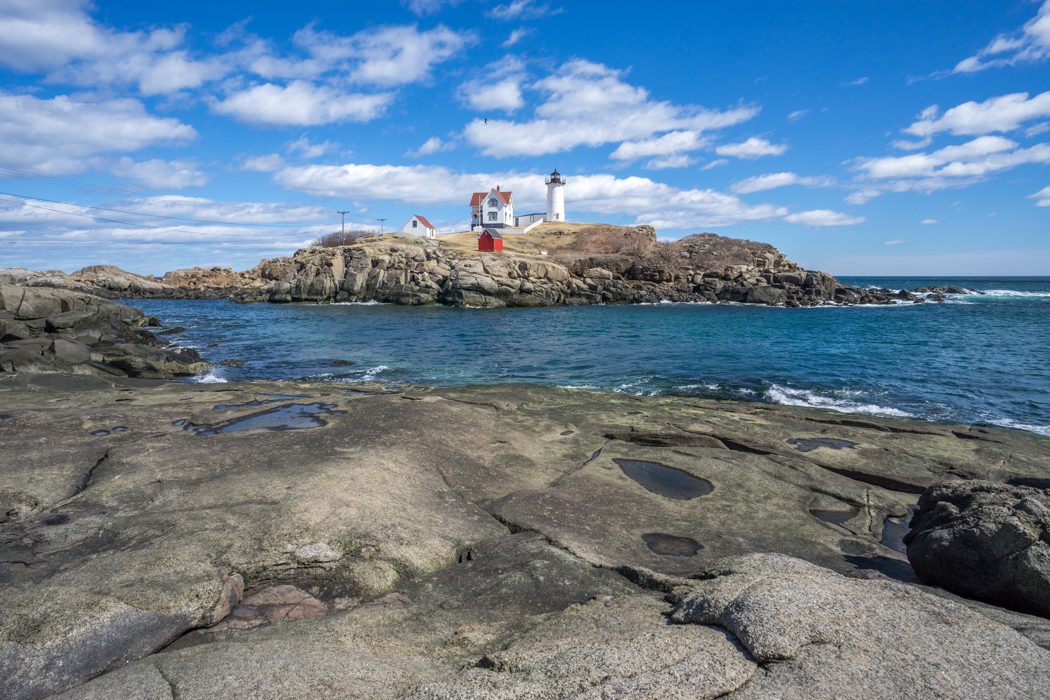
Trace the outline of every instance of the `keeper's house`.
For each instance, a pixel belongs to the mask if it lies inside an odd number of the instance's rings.
[[[473,192],[470,204],[472,228],[479,226],[491,228],[513,227],[515,223],[513,207],[513,196],[511,191],[501,191],[499,184],[488,192]]]

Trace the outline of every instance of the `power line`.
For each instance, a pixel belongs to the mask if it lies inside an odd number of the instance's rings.
[[[103,207],[43,198],[0,191],[1,195],[21,200],[23,205],[32,206],[24,200],[29,199],[37,201],[96,210],[169,220],[210,225],[264,227],[277,227],[286,226],[286,224],[262,223],[246,223],[212,220],[207,220],[156,214],[127,210]],[[63,213],[74,214],[76,212],[65,212],[61,210],[51,210]],[[126,222],[114,222],[118,223],[127,223],[131,225],[143,225]]]
[[[29,171],[4,166],[0,166],[0,172],[6,172],[14,175],[19,179],[33,180],[70,187],[101,192],[117,192],[141,196],[150,196],[147,191],[118,187],[110,185],[96,185],[80,181],[40,174]]]
[[[59,213],[92,219],[101,222],[112,223],[129,226],[141,229],[156,230],[174,233],[185,233],[193,235],[200,235],[201,231],[196,231],[185,229],[166,227],[152,226],[144,224],[100,217],[89,214],[78,212],[71,212],[64,210],[29,203],[23,201],[22,204],[30,207]],[[205,241],[193,241],[200,243],[224,242],[220,240],[209,239]],[[231,239],[227,242],[238,242],[237,239]]]

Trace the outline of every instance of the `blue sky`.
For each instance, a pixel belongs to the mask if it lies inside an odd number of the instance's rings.
[[[654,225],[663,239],[704,231],[771,242],[804,266],[840,274],[1050,274],[1050,1],[673,3],[447,0],[359,3],[169,3],[0,0],[0,254],[0,265],[69,270],[103,261],[148,274],[191,265],[250,267],[262,258],[289,254],[319,234],[338,228],[340,209],[354,227],[397,226],[419,212],[446,231],[466,229],[470,191],[498,184],[514,191],[518,212],[544,210],[543,176],[556,166],[567,177],[566,206],[569,220]]]

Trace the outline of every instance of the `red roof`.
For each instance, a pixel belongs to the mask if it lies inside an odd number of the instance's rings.
[[[417,214],[416,213],[415,218],[418,219],[423,225],[423,226],[429,229],[433,229],[435,228],[428,219],[421,215]]]
[[[488,196],[489,192],[474,192],[470,202],[470,206],[480,206],[483,200]],[[505,204],[509,204],[512,196],[512,192],[506,191],[496,190],[497,193],[503,200]]]

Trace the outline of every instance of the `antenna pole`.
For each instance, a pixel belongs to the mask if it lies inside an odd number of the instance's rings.
[[[345,235],[345,215],[350,212],[348,210],[342,211],[341,210],[337,211],[341,216],[341,234]]]
[[[385,218],[377,218],[377,222],[378,220],[380,224],[380,235],[383,235],[384,231],[384,224],[387,219]]]

